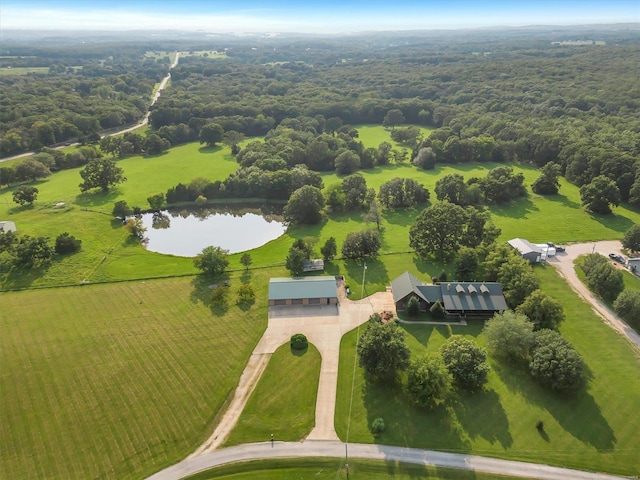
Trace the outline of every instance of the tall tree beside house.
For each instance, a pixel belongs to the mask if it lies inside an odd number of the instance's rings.
[[[446,261],[451,259],[460,246],[465,229],[465,223],[467,219],[467,214],[463,208],[449,202],[438,202],[422,211],[410,229],[410,245],[416,253],[422,256],[432,255],[439,260]]]
[[[636,253],[640,252],[640,224],[635,224],[628,229],[625,233],[622,242],[622,246],[627,249],[632,253]]]
[[[357,353],[359,361],[359,365],[363,368],[370,379],[379,382],[389,381],[395,379],[398,373],[408,367],[411,353],[405,342],[403,331],[393,322],[386,323],[374,322],[368,322],[366,328],[362,334],[357,346]]]

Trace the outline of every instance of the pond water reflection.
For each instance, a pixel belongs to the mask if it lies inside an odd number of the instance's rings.
[[[159,213],[147,213],[140,216],[146,229],[145,236],[145,247],[151,251],[179,256],[194,257],[201,252],[205,246],[218,246],[232,253],[244,251],[258,247],[282,235],[287,229],[281,214],[281,207],[269,205],[258,206],[236,205],[226,205],[197,209],[166,210]]]

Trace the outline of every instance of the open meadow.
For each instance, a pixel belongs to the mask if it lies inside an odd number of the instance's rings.
[[[107,193],[97,192],[79,193],[79,169],[62,171],[34,184],[41,192],[33,207],[20,207],[12,202],[13,187],[0,190],[0,217],[15,221],[19,231],[32,235],[47,235],[53,238],[65,231],[83,240],[83,249],[76,254],[59,258],[50,267],[5,275],[0,286],[6,290],[32,287],[170,276],[196,273],[191,259],[148,252],[137,242],[131,240],[119,222],[113,219],[111,212],[116,201],[125,200],[131,206],[147,207],[147,197],[165,191],[179,182],[187,183],[198,176],[221,181],[237,168],[237,163],[226,147],[202,148],[197,142],[173,148],[165,154],[151,157],[133,156],[118,161],[128,180]],[[499,241],[522,236],[534,242],[552,241],[559,243],[621,238],[625,231],[634,223],[640,223],[640,214],[624,205],[615,209],[613,215],[596,215],[586,212],[580,204],[579,188],[561,179],[561,189],[558,195],[545,197],[529,193],[528,197],[490,209],[491,220],[503,230]],[[251,251],[254,267],[282,266],[288,250],[295,238],[311,237],[316,241],[318,249],[331,235],[337,239],[339,249],[347,232],[367,228],[359,211],[327,215],[319,225],[292,227],[281,237]],[[408,232],[421,208],[411,208],[384,212],[381,257],[372,264],[369,271],[372,281],[368,291],[382,290],[394,276],[384,271],[398,263],[396,255],[408,252]],[[437,180],[448,173],[460,173],[467,179],[473,176],[482,176],[498,164],[479,164],[437,165],[434,170],[423,171],[408,163],[399,165],[394,164],[361,171],[369,186],[378,189],[381,184],[397,176],[414,178],[430,190],[435,202],[434,186]],[[358,283],[360,266],[338,260],[328,267],[330,273],[347,275],[347,282]],[[374,146],[377,133],[381,141],[389,141],[388,131],[378,126],[363,126],[363,141]],[[421,272],[439,272],[447,266],[415,259],[410,255],[409,262],[417,265]],[[530,166],[514,165],[514,171],[524,173],[528,186],[538,177],[537,171]],[[325,186],[341,181],[341,177],[333,173],[324,173],[323,178]],[[231,269],[240,269],[239,254],[231,256]],[[54,203],[64,202],[64,207],[56,208]],[[383,260],[392,253],[393,260]]]
[[[490,358],[489,382],[483,392],[459,396],[432,411],[425,411],[408,405],[400,388],[366,384],[361,367],[357,369],[353,392],[353,407],[350,420],[349,442],[390,444],[498,457],[629,475],[638,475],[640,471],[637,454],[640,449],[640,420],[631,407],[640,403],[640,355],[622,338],[605,324],[557,274],[552,267],[535,267],[544,291],[562,303],[567,317],[560,327],[560,331],[575,347],[585,360],[589,380],[588,387],[573,398],[556,395],[536,383],[525,369]],[[436,351],[448,337],[455,334],[465,335],[485,345],[481,321],[472,321],[465,326],[402,325],[413,357]],[[357,331],[353,330],[342,338],[335,425],[341,440],[346,441],[353,380],[352,372]],[[368,430],[372,420],[382,416],[387,427],[377,440]],[[535,427],[537,420],[544,421],[544,432],[540,433]]]
[[[0,348],[2,407],[0,411],[2,478],[65,478],[138,479],[183,458],[210,434],[217,421],[217,415],[234,390],[251,352],[266,327],[266,287],[269,275],[277,272],[255,271],[230,277],[228,305],[211,305],[207,279],[199,276],[169,279],[2,293],[2,314],[0,318]],[[257,292],[255,305],[242,309],[236,305],[236,291],[241,282],[251,282]]]

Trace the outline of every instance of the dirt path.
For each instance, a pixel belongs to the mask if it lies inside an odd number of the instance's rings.
[[[566,253],[560,253],[548,260],[548,264],[553,265],[560,273],[571,287],[582,297],[592,305],[594,312],[600,316],[605,322],[615,330],[628,339],[631,344],[640,350],[640,335],[624,322],[587,288],[577,276],[574,267],[574,262],[577,257],[581,255],[585,255],[594,252],[606,256],[610,253],[620,253],[622,245],[620,241],[601,241],[570,245],[566,247]],[[625,275],[630,273],[623,272]]]

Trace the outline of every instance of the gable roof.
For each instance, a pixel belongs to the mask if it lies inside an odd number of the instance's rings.
[[[525,239],[519,238],[514,238],[507,242],[511,247],[518,250],[521,254],[534,253],[542,253],[542,250],[537,246]]]
[[[440,285],[444,310],[449,311],[484,312],[504,311],[508,309],[500,284],[493,282],[447,282]]]
[[[430,304],[434,303],[437,301],[442,301],[441,288],[439,285],[422,285],[417,287],[417,293]]]
[[[411,293],[416,293],[421,298],[426,301],[429,301],[420,290],[418,287],[426,286],[422,282],[408,272],[405,272],[391,282],[391,284],[394,303],[399,301]]]
[[[337,298],[337,286],[335,277],[331,276],[314,276],[310,277],[288,278],[270,278],[269,285],[268,300],[274,300],[300,299],[309,298]]]

